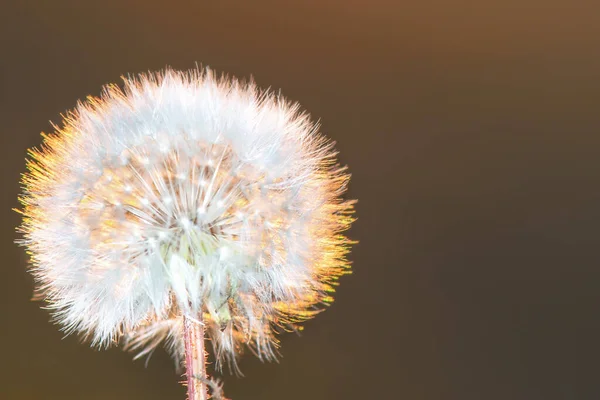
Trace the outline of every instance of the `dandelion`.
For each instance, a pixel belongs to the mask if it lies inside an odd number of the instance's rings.
[[[21,243],[28,250],[39,292],[66,333],[79,332],[95,346],[105,347],[120,340],[141,356],[149,354],[164,341],[178,362],[186,363],[189,399],[207,398],[204,338],[210,338],[219,370],[225,361],[236,371],[236,360],[246,347],[263,360],[274,360],[277,350],[276,331],[301,329],[299,324],[317,314],[329,301],[338,277],[349,271],[346,257],[350,242],[341,234],[352,222],[353,202],[341,200],[350,175],[337,163],[332,143],[318,133],[318,128],[296,104],[233,79],[215,77],[209,70],[183,73],[170,70],[126,79],[123,91],[114,85],[106,87],[101,98],[89,98],[66,116],[55,134],[45,135],[42,148],[29,152],[28,171],[23,177]]]

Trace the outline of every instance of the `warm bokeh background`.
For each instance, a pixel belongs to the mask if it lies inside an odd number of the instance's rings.
[[[2,182],[0,235],[3,253],[0,299],[0,400],[76,400],[185,399],[167,354],[157,352],[146,368],[118,349],[98,353],[61,334],[49,321],[48,313],[29,301],[32,285],[23,251],[14,245],[19,174],[24,170],[25,149],[40,144],[40,134],[79,98],[98,93],[102,84],[119,81],[119,75],[171,67],[184,70],[198,63],[281,90],[322,120],[324,133],[338,141],[342,162],[349,164],[353,175],[349,196],[359,199],[358,217],[350,236],[361,241],[352,254],[355,275],[344,278],[333,307],[308,324],[303,336],[284,335],[281,364],[262,364],[248,355],[241,364],[246,378],[226,377],[226,394],[236,400],[406,399],[411,400],[572,400],[600,398],[600,265],[600,4],[596,1],[519,0],[457,1],[429,0],[239,0],[135,0],[0,0],[0,167]]]

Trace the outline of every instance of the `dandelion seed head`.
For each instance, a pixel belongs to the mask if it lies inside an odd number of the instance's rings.
[[[177,357],[181,352],[181,316],[202,316],[219,361],[234,360],[245,344],[262,359],[273,359],[277,341],[273,333],[279,328],[296,329],[298,324],[314,316],[330,298],[337,277],[348,271],[346,258],[349,242],[342,233],[351,224],[353,202],[341,200],[349,175],[336,162],[332,144],[319,134],[316,126],[295,104],[232,79],[214,77],[210,71],[182,73],[171,71],[125,79],[124,90],[109,85],[101,98],[89,98],[65,116],[64,125],[51,135],[45,135],[41,150],[30,150],[29,170],[23,177],[22,244],[30,251],[35,280],[59,323],[68,332],[79,332],[89,337],[94,345],[105,346],[125,337],[130,347],[147,354],[164,339]]]

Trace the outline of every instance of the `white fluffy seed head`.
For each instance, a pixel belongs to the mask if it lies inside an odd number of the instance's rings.
[[[260,357],[272,359],[276,327],[292,328],[316,314],[323,303],[329,302],[335,280],[349,269],[345,259],[349,242],[341,233],[351,224],[353,202],[340,200],[348,180],[345,170],[337,165],[331,144],[319,134],[308,116],[282,98],[256,90],[256,86],[224,78],[216,79],[210,71],[182,73],[170,71],[125,80],[125,90],[109,85],[101,98],[90,98],[65,117],[64,124],[55,134],[45,135],[42,149],[30,151],[29,172],[24,175],[22,242],[32,256],[32,270],[42,294],[67,332],[82,332],[96,345],[107,345],[124,336],[130,347],[147,353],[163,339],[169,339],[175,356],[180,356],[181,316],[201,317],[212,340],[218,360],[234,360],[244,343]]]

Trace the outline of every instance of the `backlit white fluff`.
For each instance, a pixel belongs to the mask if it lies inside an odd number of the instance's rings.
[[[352,203],[339,200],[349,177],[337,166],[332,149],[306,115],[280,97],[258,91],[254,85],[215,77],[209,72],[180,73],[169,70],[161,74],[153,74],[125,80],[125,90],[109,85],[101,98],[89,98],[65,117],[64,124],[55,134],[45,136],[42,149],[30,151],[29,172],[24,175],[22,242],[29,250],[33,264],[32,271],[47,302],[66,331],[84,333],[95,345],[107,345],[125,335],[130,347],[146,353],[167,337],[176,357],[181,354],[181,316],[202,320],[212,341],[218,360],[234,358],[247,343],[259,357],[273,358],[274,330],[277,326],[295,329],[297,324],[313,316],[319,309],[318,305],[331,300],[329,296],[336,278],[346,271],[347,240],[340,234],[351,222]]]

